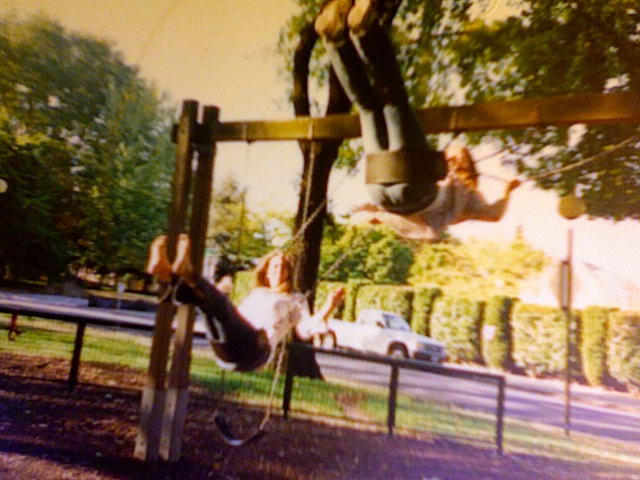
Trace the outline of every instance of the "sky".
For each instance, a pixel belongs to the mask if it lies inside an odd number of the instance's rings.
[[[291,0],[0,0],[0,14],[12,12],[21,17],[42,12],[70,30],[87,34],[109,42],[122,53],[125,61],[139,66],[142,76],[169,95],[176,105],[188,98],[203,104],[220,106],[221,121],[282,119],[293,118],[292,109],[286,100],[287,80],[278,74],[283,62],[275,52],[280,30],[298,6]],[[529,181],[513,192],[507,215],[498,223],[467,222],[450,228],[450,233],[459,238],[486,238],[498,241],[513,239],[519,229],[530,244],[557,258],[565,257],[568,250],[568,230],[573,231],[573,260],[586,262],[616,273],[640,285],[640,222],[615,222],[583,218],[567,221],[558,214],[556,194],[536,189]],[[300,153],[295,142],[257,142],[252,144],[220,144],[216,159],[216,180],[232,175],[247,188],[250,205],[256,208],[296,209],[299,177],[302,164]],[[333,174],[329,192],[331,205],[337,214],[346,213],[353,206],[367,201],[361,172],[350,177],[340,174]],[[479,171],[503,178],[509,178],[514,174],[501,166],[498,158],[478,164]],[[489,199],[497,199],[505,183],[481,176],[480,188]],[[474,151],[475,158],[482,158],[491,148]],[[499,13],[501,1],[496,1],[492,13]]]

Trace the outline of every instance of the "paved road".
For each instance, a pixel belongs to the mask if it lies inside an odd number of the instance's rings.
[[[624,394],[580,386],[572,384],[571,393],[570,428],[572,432],[580,432],[620,440],[640,443],[640,399]],[[531,379],[508,374],[507,379],[505,414],[507,418],[557,427],[563,431],[565,424],[565,387],[563,382]],[[478,382],[401,369],[399,380],[399,392],[419,398],[432,399],[453,404],[468,409],[495,414],[497,389],[494,385]],[[318,361],[326,378],[338,378],[375,385],[386,386],[389,380],[389,367],[335,356],[319,354]]]

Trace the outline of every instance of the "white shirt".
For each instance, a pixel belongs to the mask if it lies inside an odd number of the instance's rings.
[[[248,296],[242,301],[238,307],[239,312],[257,329],[264,329],[273,352],[286,335],[294,328],[299,338],[307,341],[317,334],[327,332],[327,325],[320,316],[310,314],[307,300],[301,293],[292,293],[275,292],[265,287],[259,287],[252,290]]]

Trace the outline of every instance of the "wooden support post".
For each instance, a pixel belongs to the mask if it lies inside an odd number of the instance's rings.
[[[172,462],[177,462],[181,456],[182,440],[187,411],[188,399],[189,375],[195,315],[193,307],[181,306],[178,310],[172,362],[169,376],[160,449],[160,454],[163,459]],[[194,182],[189,234],[191,243],[191,259],[195,273],[201,274],[204,259],[206,236],[212,192],[213,173],[215,152],[215,144],[199,146],[198,151],[198,162]],[[204,108],[203,125],[210,125],[218,121],[219,108],[209,106]]]
[[[157,311],[146,383],[142,395],[139,429],[134,452],[134,457],[147,461],[157,461],[159,451],[166,395],[165,385],[171,335],[171,326],[175,311],[168,298],[159,304]],[[184,101],[177,132],[174,175],[172,185],[172,196],[168,222],[168,231],[167,252],[170,259],[174,259],[177,239],[180,233],[184,231],[190,187],[193,150],[192,149],[192,136],[197,120],[198,103],[194,101]]]
[[[165,461],[176,462],[180,459],[184,426],[186,419],[188,400],[189,370],[193,328],[195,316],[193,307],[186,305],[181,305],[178,309],[176,316],[177,325],[173,341],[173,356],[165,399],[165,406],[162,419],[162,427],[159,451],[160,457]]]
[[[68,381],[68,387],[69,391],[73,390],[77,384],[78,380],[78,376],[81,353],[83,345],[84,334],[86,329],[87,323],[81,320],[77,325],[74,347]]]

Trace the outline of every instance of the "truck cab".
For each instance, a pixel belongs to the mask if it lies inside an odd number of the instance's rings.
[[[426,336],[412,332],[408,323],[403,317],[395,313],[377,309],[365,309],[359,313],[355,322],[346,322],[338,320],[328,320],[329,331],[322,337],[321,345],[327,347],[336,347],[403,358],[411,358],[429,361],[435,363],[442,363],[446,357],[446,350],[445,345]]]

